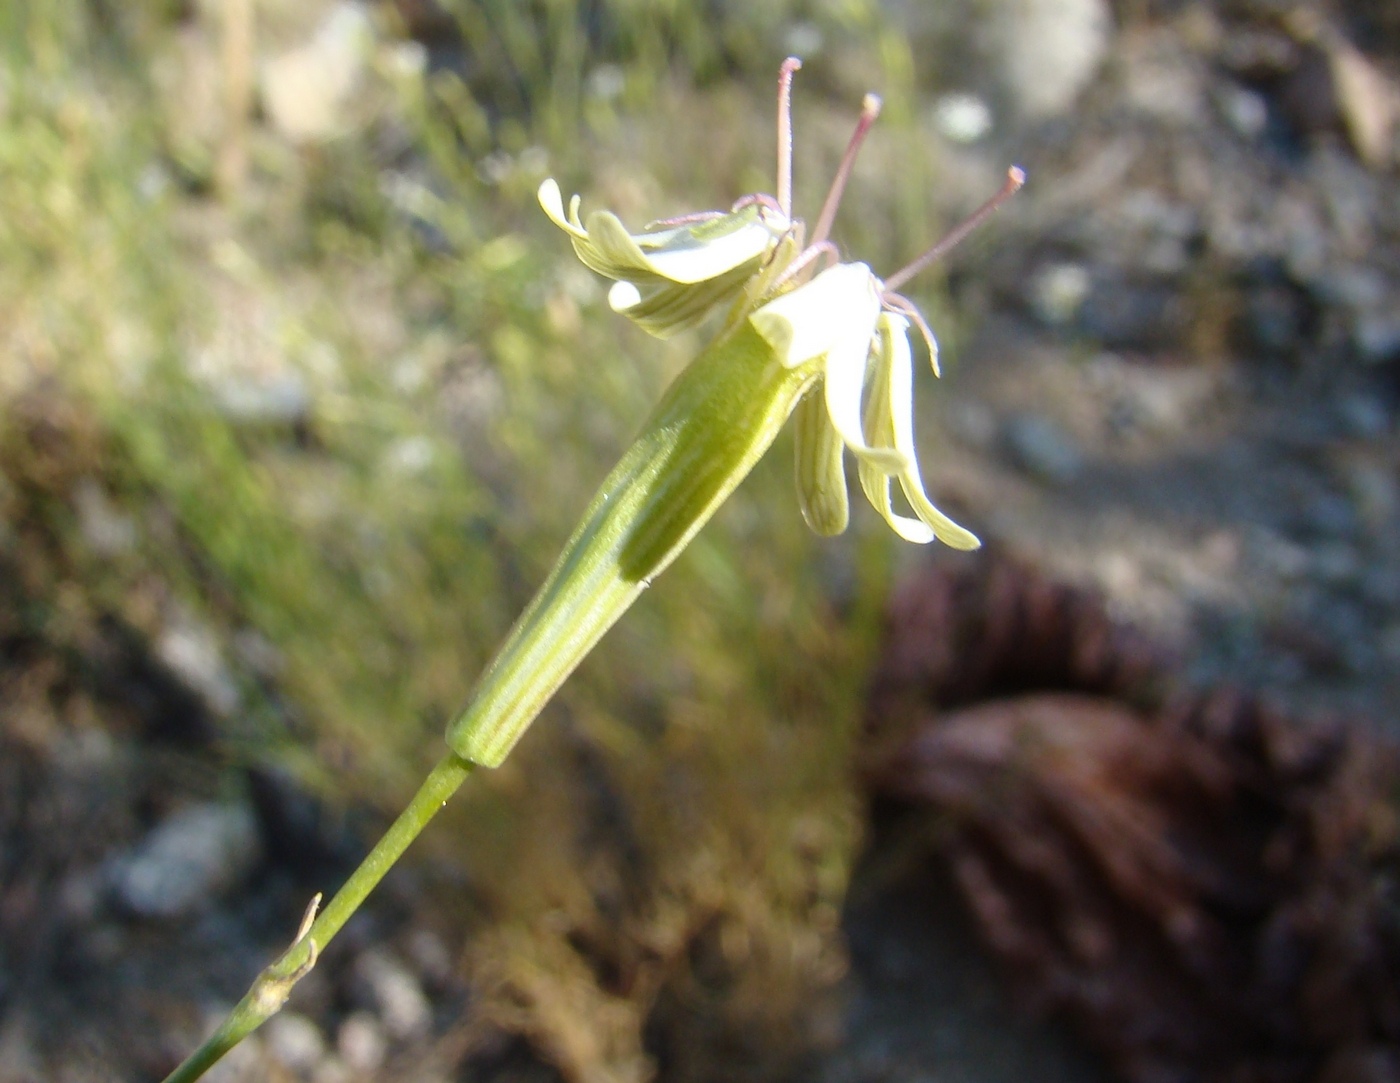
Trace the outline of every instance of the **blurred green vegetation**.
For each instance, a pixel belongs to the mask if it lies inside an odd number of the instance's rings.
[[[52,641],[80,643],[84,625],[113,614],[157,644],[173,627],[199,630],[238,695],[219,709],[230,763],[277,762],[329,798],[393,810],[441,752],[441,728],[544,573],[597,483],[698,338],[653,342],[608,313],[603,294],[533,203],[545,171],[631,222],[714,205],[772,185],[772,83],[794,22],[825,38],[798,87],[798,200],[814,209],[867,85],[884,92],[887,112],[842,220],[841,239],[877,266],[892,266],[933,229],[924,194],[938,166],[910,140],[914,65],[866,0],[821,4],[457,3],[449,29],[420,50],[393,8],[374,8],[375,32],[340,134],[292,140],[263,113],[243,122],[228,113],[228,82],[311,33],[329,5],[255,4],[257,55],[240,58],[223,49],[218,5],[57,0],[0,9],[0,549],[17,558],[37,518],[62,550],[24,619]],[[722,1033],[789,1028],[839,969],[836,917],[860,822],[847,770],[862,677],[895,543],[869,514],[839,543],[808,536],[792,495],[785,440],[580,672],[502,770],[476,780],[424,842],[428,852],[464,870],[463,916],[481,921],[474,955],[488,1016],[539,1041],[560,1064],[619,1079],[645,1076],[641,1032],[654,1005],[675,1001]],[[708,986],[690,970],[700,941],[715,946],[727,979]],[[94,528],[92,492],[121,531]],[[633,977],[611,985],[599,977],[599,958]]]

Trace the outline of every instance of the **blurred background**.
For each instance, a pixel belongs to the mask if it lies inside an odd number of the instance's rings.
[[[1400,1080],[1400,718],[1400,201],[1396,195],[1400,10],[1387,0],[781,0],[765,4],[615,0],[52,0],[0,6],[0,1081],[155,1080],[173,1068],[288,940],[311,893],[336,887],[443,751],[441,732],[652,402],[703,341],[704,329],[661,344],[625,324],[534,201],[544,176],[635,225],[773,189],[775,72],[786,54],[805,58],[795,89],[797,212],[813,219],[867,90],[885,100],[836,224],[842,251],[890,273],[993,192],[1013,161],[1031,174],[1014,204],[910,290],[940,337],[944,379],[918,378],[921,462],[934,499],[989,542],[975,555],[906,547],[861,503],[841,539],[810,536],[795,508],[788,437],[572,679],[504,767],[471,780],[267,1027],[217,1071],[232,1080],[892,1081]]]

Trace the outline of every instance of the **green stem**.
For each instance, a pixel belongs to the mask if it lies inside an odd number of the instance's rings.
[[[165,1083],[187,1083],[200,1078],[214,1063],[282,1008],[294,985],[314,966],[317,957],[431,819],[460,786],[475,765],[450,751],[432,770],[413,799],[321,913],[282,956],[263,971],[213,1035],[166,1078]]]

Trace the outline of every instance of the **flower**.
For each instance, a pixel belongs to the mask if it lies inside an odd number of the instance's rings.
[[[1002,190],[949,235],[883,283],[863,262],[837,262],[837,248],[827,239],[859,148],[880,110],[880,99],[869,94],[806,248],[802,248],[803,225],[792,216],[790,86],[800,62],[790,57],[779,74],[777,197],[758,195],[741,198],[729,213],[709,212],[664,222],[638,235],[629,234],[615,215],[601,210],[580,221],[578,195],[572,198],[566,215],[558,185],[551,179],[541,185],[538,198],[549,217],[569,234],[581,262],[615,281],[608,296],[611,306],[660,338],[695,324],[722,301],[735,303],[721,340],[746,318],[786,369],[801,370],[807,379],[794,402],[797,488],[803,518],[819,535],[842,533],[850,519],[843,452],[853,451],[861,487],[875,509],[902,538],[921,544],[936,539],[963,551],[981,546],[978,538],[937,509],[925,491],[914,447],[912,365],[908,331],[912,321],[926,342],[935,376],[939,371],[936,339],[913,303],[895,291],[983,221],[1023,183],[1025,175],[1013,167]],[[892,492],[896,481],[914,516],[896,512]],[[834,264],[815,274],[821,260]]]
[[[800,504],[805,520],[817,533],[828,535],[843,532],[849,520],[843,448],[853,451],[862,488],[873,506],[903,539],[922,544],[937,538],[954,549],[974,549],[981,545],[977,537],[945,516],[926,496],[917,462],[912,427],[912,367],[907,318],[886,308],[885,287],[864,263],[841,263],[754,311],[748,319],[789,369],[817,362],[821,379],[795,407],[796,473]],[[897,480],[917,519],[896,513],[891,500],[892,483]],[[936,344],[928,337],[936,366]]]
[[[678,218],[633,236],[607,211],[580,220],[578,196],[565,211],[558,185],[546,180],[538,194],[545,211],[568,234],[582,262],[613,280],[611,306],[660,337],[694,324],[721,302],[731,302],[729,317],[709,345],[678,375],[595,495],[551,572],[479,681],[471,700],[448,727],[448,743],[461,758],[493,768],[501,763],[541,709],[607,630],[678,556],[771,445],[786,421],[796,415],[797,487],[804,517],[821,534],[839,533],[849,519],[844,450],[853,451],[863,492],[894,531],[913,542],[941,541],[960,550],[978,547],[978,539],[935,508],[925,492],[914,452],[910,322],[924,335],[937,374],[937,344],[915,306],[894,291],[996,208],[1023,180],[1014,169],[1001,193],[922,257],[882,282],[863,262],[840,262],[827,236],[858,147],[880,107],[870,95],[807,246],[802,249],[803,225],[792,218],[789,91],[797,60],[787,60],[779,79],[778,196],[745,196],[730,211]],[[896,513],[891,495],[897,481],[914,515]]]
[[[731,212],[701,212],[639,234],[629,234],[619,219],[609,211],[594,211],[584,224],[579,215],[580,197],[572,197],[566,217],[558,184],[552,179],[544,180],[537,195],[547,216],[570,235],[576,254],[587,267],[615,281],[609,293],[610,306],[653,335],[664,338],[696,324],[717,305],[735,298],[792,227],[786,216],[765,200],[741,200]]]

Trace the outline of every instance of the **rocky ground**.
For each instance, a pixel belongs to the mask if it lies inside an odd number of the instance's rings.
[[[1298,718],[1326,716],[1367,735],[1400,739],[1400,210],[1400,23],[1382,0],[1290,8],[1260,0],[1108,7],[1093,0],[987,0],[969,47],[954,15],[891,3],[915,54],[933,67],[922,128],[946,150],[944,208],[973,206],[1010,159],[1031,172],[1028,190],[951,264],[948,294],[972,331],[950,351],[941,394],[925,416],[923,456],[931,487],[982,535],[1053,582],[1093,590],[1108,621],[1133,624],[1183,688],[1239,687]],[[190,1043],[189,1004],[211,1019],[246,986],[256,962],[276,952],[306,897],[353,865],[374,815],[329,812],[277,773],[254,774],[244,796],[221,793],[197,638],[152,654],[115,627],[62,650],[25,640],[0,619],[6,723],[0,760],[0,1081],[156,1079]],[[799,1055],[751,1056],[747,1078],[806,1077],[837,1083],[1112,1079],[1106,1060],[1060,1021],[1031,1018],[986,955],[948,869],[909,854],[907,835],[880,827],[856,872],[844,917],[851,969],[834,996],[815,1006]],[[281,1015],[219,1071],[221,1080],[550,1079],[570,1058],[507,1027],[469,1020],[473,993],[455,962],[467,945],[439,901],[454,885],[400,869]],[[61,749],[36,744],[25,718],[41,709],[108,713],[139,746],[89,737]],[[706,1078],[703,1059],[663,1046],[668,1033],[704,1041],[704,1027],[674,1027],[660,1010],[650,1032],[663,1079]],[[79,497],[74,513],[95,536],[124,528],[97,494]],[[18,611],[34,566],[19,560],[0,583],[0,602]],[[1396,1061],[1382,1058],[1343,1079],[1396,1079]],[[205,720],[167,740],[170,717]],[[802,26],[796,44],[823,48]],[[911,577],[930,558],[908,554]]]

